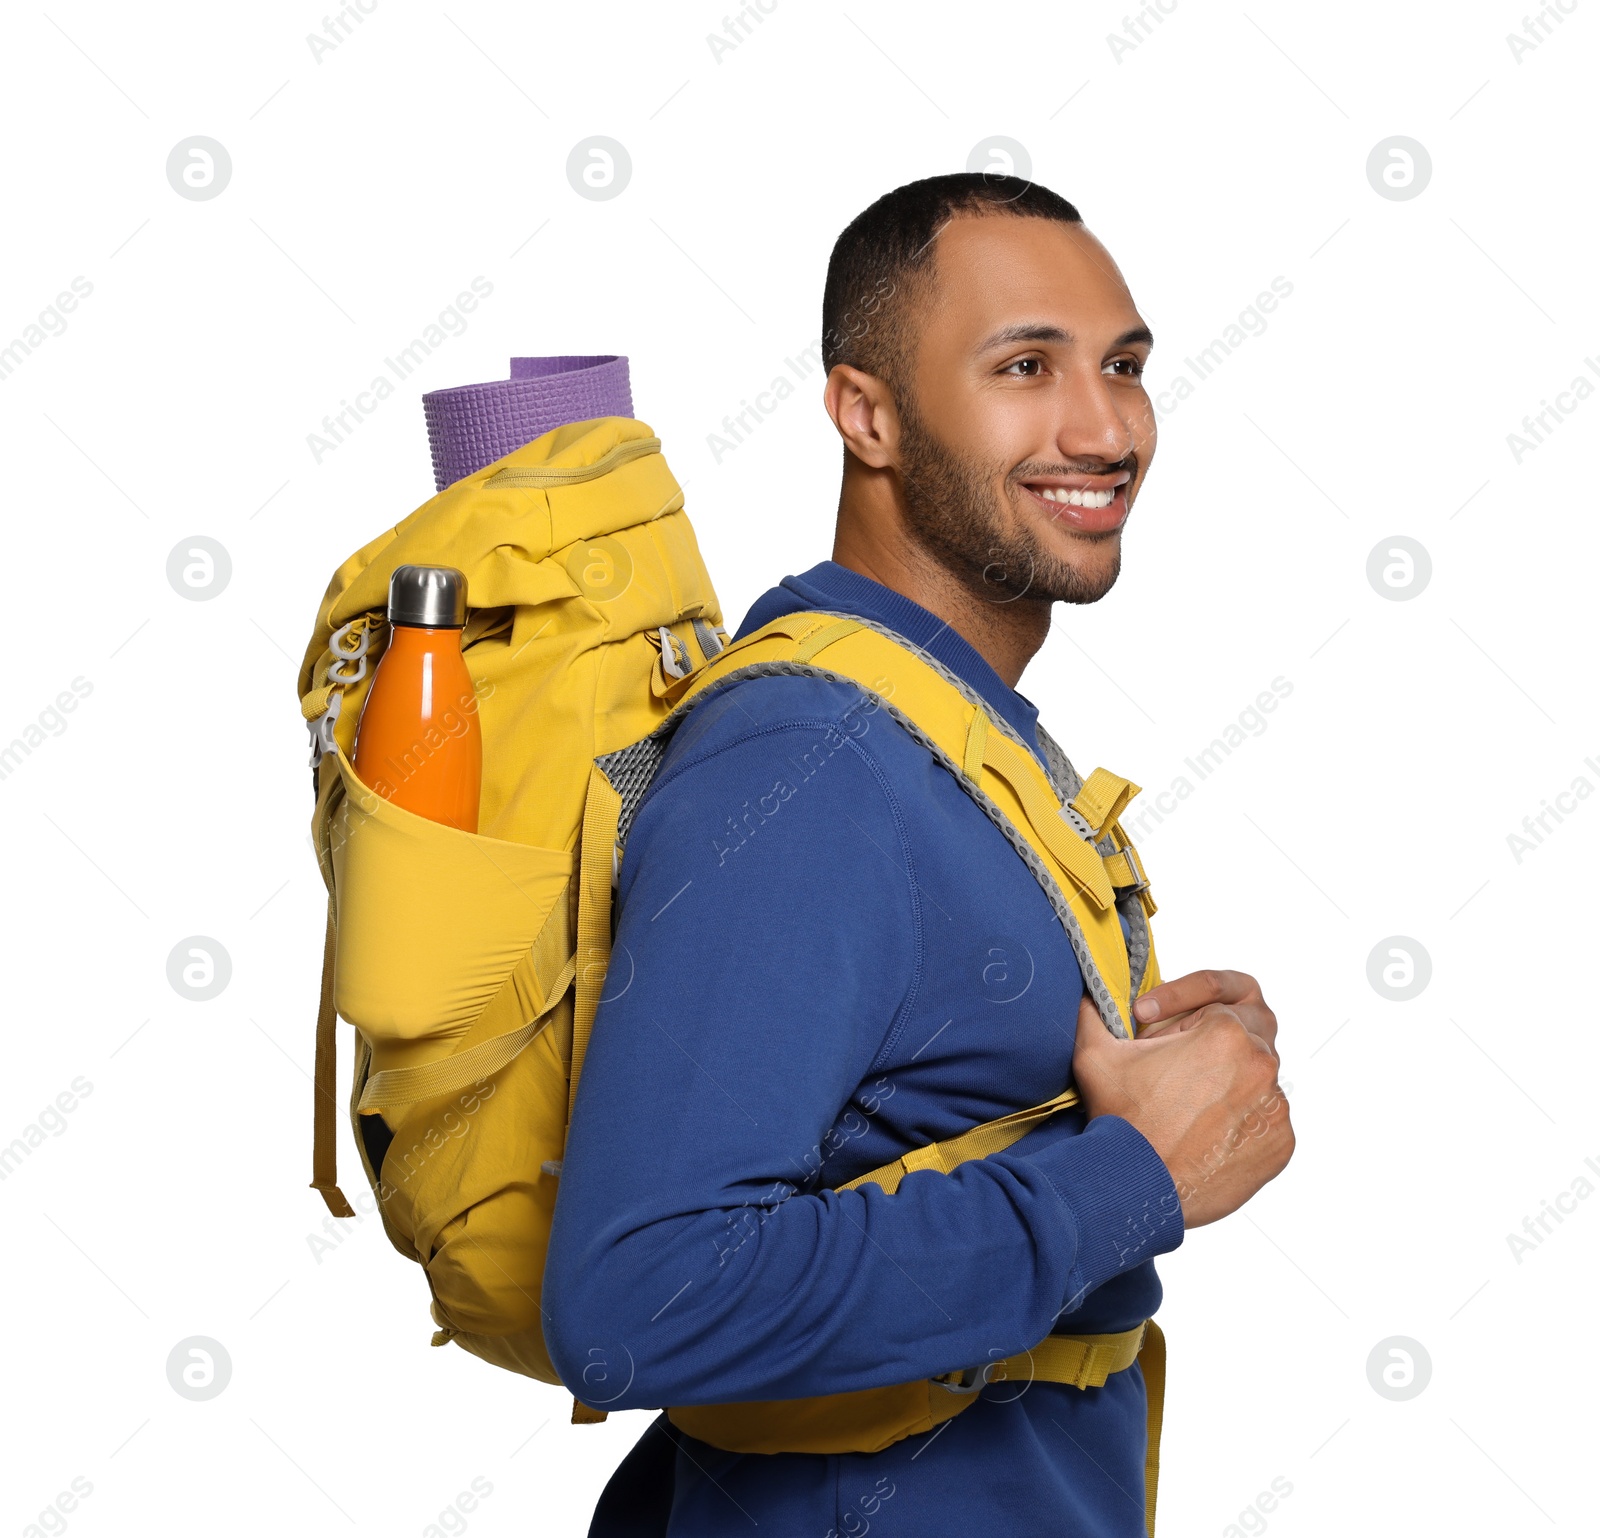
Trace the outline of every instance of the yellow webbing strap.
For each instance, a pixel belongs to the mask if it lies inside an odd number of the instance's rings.
[[[585,806],[578,877],[579,888],[572,1045],[569,1072],[568,1119],[570,1123],[582,1067],[610,957],[613,866],[622,799],[598,765],[592,765]],[[608,1412],[585,1405],[574,1395],[570,1424],[597,1424],[606,1421]]]
[[[1113,824],[1112,837],[1120,841],[1121,847],[1112,855],[1105,857],[1105,867],[1112,882],[1117,888],[1136,887],[1139,901],[1147,919],[1159,910],[1150,891],[1148,877],[1137,851],[1121,832],[1120,826]]]
[[[1042,770],[1032,755],[999,732],[988,733],[983,748],[983,763],[1007,782],[1022,804],[1031,827],[1089,901],[1102,910],[1110,908],[1115,900],[1112,885],[1099,852],[1068,825],[1047,790]]]
[[[985,1365],[981,1377],[988,1383],[1004,1381],[1048,1381],[1082,1388],[1101,1387],[1114,1373],[1128,1369],[1139,1358],[1150,1321],[1123,1332],[1080,1336],[1050,1335],[1030,1349]]]
[[[899,1158],[859,1176],[835,1189],[850,1190],[868,1182],[877,1183],[885,1192],[894,1193],[906,1175],[916,1170],[933,1169],[946,1174],[965,1161],[982,1158],[1009,1147],[1033,1127],[1057,1111],[1078,1104],[1079,1096],[1075,1088],[1070,1087],[1051,1100],[970,1129],[952,1138],[912,1149]]]
[[[1166,1350],[1163,1332],[1154,1320],[1147,1320],[1145,1328],[1146,1336],[1138,1357],[1147,1392],[1147,1443],[1145,1467],[1145,1505],[1147,1534],[1154,1538],[1159,1470],[1159,1451],[1163,1417],[1166,1370]]]
[[[1104,912],[1114,905],[1114,891],[1102,857],[1066,820],[1041,765],[1031,752],[995,727],[980,707],[969,720],[961,765],[969,781],[978,782],[981,764],[1003,779],[1018,799],[1035,834],[1097,909]],[[802,612],[781,617],[732,643],[712,660],[686,677],[671,681],[665,698],[674,706],[691,693],[702,691],[749,662],[781,658],[798,664],[810,664],[835,643],[863,631],[876,639],[878,632],[852,618],[838,619]],[[1087,780],[1073,803],[1084,817],[1102,831],[1139,791],[1137,784],[1098,769]],[[884,644],[911,661],[928,665],[904,644],[883,637]],[[845,676],[857,676],[846,665]]]
[[[966,778],[977,785],[984,765],[1007,781],[1022,803],[1031,826],[1083,891],[1100,908],[1108,908],[1113,900],[1112,885],[1133,884],[1133,880],[1120,881],[1118,872],[1070,828],[1040,789],[1030,756],[1001,734],[991,731],[987,712],[977,707],[970,723],[964,747],[962,770]],[[1097,768],[1091,782],[1097,777],[1116,778]],[[1139,787],[1131,787],[1120,808]]]
[[[1135,852],[1128,846],[1112,855],[1105,857],[1105,866],[1114,886],[1119,888],[1136,885],[1145,880],[1142,869]]]
[[[1095,840],[1103,837],[1109,826],[1141,790],[1140,786],[1103,768],[1096,768],[1069,803],[1091,826]]]
[[[799,663],[809,663],[817,652],[837,641],[864,628],[859,622],[849,619],[842,619],[809,632],[792,654],[792,660]]]
[[[976,783],[979,779],[983,764],[989,724],[986,712],[981,708],[976,708],[968,731],[963,758],[963,773],[967,779]]]
[[[337,1185],[336,1110],[337,1047],[336,1042],[337,1019],[334,983],[336,947],[336,921],[334,904],[330,895],[326,928],[323,967],[316,1033],[314,1080],[313,1169],[312,1187],[321,1193],[332,1215],[352,1219],[356,1213]]]
[[[1112,1334],[1075,1336],[1050,1335],[1029,1350],[986,1364],[981,1375],[986,1383],[1008,1381],[1064,1383],[1079,1388],[1102,1387],[1112,1375],[1139,1363],[1144,1380],[1147,1400],[1146,1428],[1147,1438],[1144,1467],[1146,1533],[1154,1538],[1166,1369],[1166,1350],[1163,1332],[1152,1318],[1128,1331]],[[960,1380],[961,1374],[943,1374],[946,1380]]]
[[[360,1112],[402,1105],[446,1095],[496,1073],[512,1061],[544,1027],[540,1023],[562,998],[576,971],[576,956],[570,958],[548,991],[535,1018],[516,1029],[481,1042],[467,1050],[439,1060],[406,1068],[385,1070],[371,1076],[364,1088],[357,1107]]]
[[[584,1058],[603,986],[611,948],[611,908],[613,867],[622,799],[598,764],[591,766],[583,823],[579,871],[579,895],[572,1050],[569,1074],[568,1117],[570,1121]]]

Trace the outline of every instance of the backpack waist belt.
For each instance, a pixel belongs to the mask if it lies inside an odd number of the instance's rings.
[[[1161,1331],[1152,1319],[1128,1331],[1106,1335],[1049,1335],[1026,1351],[918,1382],[810,1398],[667,1408],[666,1415],[674,1426],[701,1441],[730,1452],[771,1454],[798,1451],[815,1454],[877,1452],[907,1436],[928,1432],[965,1410],[984,1386],[1005,1382],[1023,1385],[1007,1398],[1021,1397],[1033,1382],[1052,1382],[1087,1389],[1102,1387],[1113,1375],[1140,1363],[1147,1391],[1146,1508],[1153,1514],[1164,1383],[1165,1349]]]

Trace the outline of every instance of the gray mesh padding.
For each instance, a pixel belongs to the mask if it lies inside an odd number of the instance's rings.
[[[617,845],[623,847],[636,810],[663,759],[668,741],[691,709],[746,678],[767,676],[805,676],[847,684],[870,696],[940,763],[1009,841],[1040,885],[1068,936],[1089,991],[1104,1022],[1114,1035],[1127,1038],[1131,1033],[1096,964],[1076,916],[1049,869],[1003,811],[915,721],[886,698],[849,677],[815,664],[768,660],[737,668],[677,706],[647,737],[595,760],[621,798]],[[889,628],[855,615],[816,609],[830,618],[853,620],[916,654],[969,703],[987,712],[991,727],[1028,752],[1028,745],[1008,722],[994,714],[980,694],[933,656]],[[1064,753],[1040,726],[1040,743],[1049,766],[1048,778],[1064,802],[1083,784]],[[1128,914],[1135,941],[1130,950],[1130,970],[1137,986],[1149,953],[1148,929],[1136,894],[1118,900],[1119,910]],[[1104,854],[1113,852],[1109,837],[1097,846]]]
[[[664,736],[658,730],[630,745],[600,757],[596,761],[621,799],[617,838],[619,850],[624,844],[634,816],[664,757],[670,733]]]
[[[1037,723],[1036,730],[1048,775],[1059,797],[1064,803],[1072,799],[1082,787],[1083,781],[1064,752],[1041,723]]]

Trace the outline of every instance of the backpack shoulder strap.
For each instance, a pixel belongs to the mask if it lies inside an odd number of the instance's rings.
[[[851,682],[863,689],[935,757],[998,827],[1037,879],[1068,934],[1090,995],[1113,1034],[1131,1036],[1131,997],[1159,982],[1147,921],[1156,909],[1138,854],[1115,821],[1141,787],[1099,768],[1064,802],[1050,774],[1006,721],[991,713],[981,696],[942,664],[897,633],[857,617],[821,611],[788,614],[730,644],[692,671],[661,683],[670,712],[648,736],[592,765],[581,844],[577,971],[569,1096],[569,1116],[609,959],[611,900],[628,826],[670,738],[691,709],[745,678],[788,674]],[[909,1171],[930,1167],[947,1172],[966,1160],[1000,1151],[1052,1114],[1078,1102],[1072,1087],[1050,1100],[918,1149],[849,1183],[875,1182],[891,1193]],[[1118,909],[1130,916],[1138,945],[1137,991]]]
[[[1118,1036],[1131,1036],[1131,999],[1160,981],[1147,924],[1156,908],[1141,861],[1117,820],[1141,787],[1101,767],[1082,781],[1064,760],[1053,776],[1006,721],[995,715],[976,691],[926,652],[893,631],[861,618],[821,610],[788,614],[747,635],[668,688],[672,711],[651,736],[663,742],[689,709],[744,678],[788,674],[853,682],[869,694],[941,763],[1005,835],[1049,897],[1072,944],[1089,992],[1108,1027]],[[916,1149],[847,1183],[845,1190],[870,1181],[892,1193],[913,1169],[948,1171],[965,1161],[1001,1151],[1055,1112],[1078,1103],[1077,1091],[1071,1087],[1050,1100]],[[598,764],[608,833],[617,829],[614,792]],[[1130,973],[1130,948],[1118,920],[1119,910],[1130,917],[1137,971]]]
[[[688,677],[674,681],[666,697],[675,709],[655,731],[663,736],[676,728],[682,712],[744,677],[795,673],[855,683],[868,693],[941,763],[1004,834],[1046,892],[1071,940],[1091,996],[1113,1034],[1130,1036],[1129,1004],[1155,977],[1154,963],[1141,965],[1137,989],[1117,914],[1119,907],[1145,921],[1157,910],[1139,857],[1117,820],[1141,787],[1125,778],[1099,768],[1065,801],[1036,754],[975,690],[936,659],[886,627],[861,618],[822,611],[805,611],[781,617],[733,643]],[[1139,939],[1149,939],[1141,921]]]
[[[658,762],[664,740],[690,708],[744,677],[794,673],[856,683],[929,751],[994,822],[1039,881],[1074,946],[1089,991],[1108,1026],[1118,1035],[1131,1035],[1131,996],[1160,980],[1147,927],[1155,908],[1138,856],[1116,821],[1140,787],[1102,768],[1082,781],[1053,744],[1041,739],[1049,769],[970,686],[902,636],[854,616],[817,611],[788,615],[743,638],[667,689],[673,712],[637,750],[659,743],[655,756],[630,750],[624,762],[596,761],[603,778],[622,787],[628,770]],[[877,1449],[912,1431],[929,1429],[971,1400],[944,1403],[926,1384],[911,1386],[919,1412],[933,1399],[934,1412],[919,1421],[889,1412],[905,1389],[872,1390],[817,1399],[669,1410],[675,1425],[716,1445],[747,1451]],[[1148,1323],[1118,1336],[1071,1337],[1053,1334],[999,1367],[1000,1375],[1089,1386],[1138,1360],[1148,1368],[1146,1489],[1152,1527],[1164,1373],[1160,1332]],[[870,1182],[893,1194],[908,1173],[926,1168],[947,1173],[963,1163],[1002,1151],[1052,1114],[1079,1102],[1070,1086],[1052,1099],[916,1149],[837,1188],[845,1191]],[[872,1436],[859,1440],[841,1428],[853,1414],[871,1423]],[[1118,914],[1129,918],[1130,938],[1124,940]],[[964,1388],[975,1374],[957,1374]],[[980,1375],[990,1381],[994,1363]]]

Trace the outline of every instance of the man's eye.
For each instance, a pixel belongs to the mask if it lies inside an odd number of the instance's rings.
[[[1121,377],[1140,378],[1144,371],[1144,365],[1136,358],[1122,358],[1114,360],[1107,365],[1107,369],[1122,369],[1126,371]]]
[[[1025,358],[1006,365],[1002,372],[1009,372],[1013,370],[1020,370],[1025,371],[1015,377],[1036,377],[1042,368],[1042,360],[1035,358]]]

